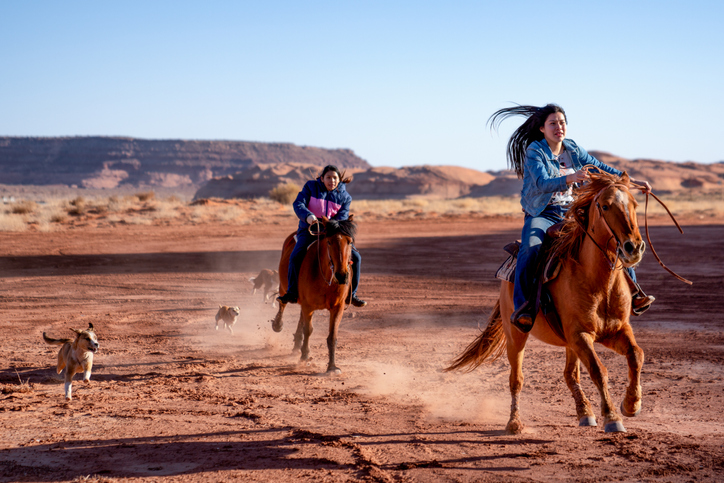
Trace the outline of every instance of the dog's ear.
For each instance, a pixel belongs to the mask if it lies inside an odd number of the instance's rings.
[[[89,323],[89,327],[88,327],[87,331],[92,332],[94,331],[94,328],[92,323]]]

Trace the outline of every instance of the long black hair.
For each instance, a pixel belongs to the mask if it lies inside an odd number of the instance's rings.
[[[488,123],[492,129],[497,130],[502,121],[512,116],[524,116],[528,119],[516,130],[508,141],[506,154],[510,168],[514,169],[519,178],[523,178],[526,151],[531,142],[542,140],[544,136],[540,129],[544,124],[549,115],[555,113],[562,113],[567,123],[566,114],[562,107],[555,104],[548,104],[542,107],[523,105],[517,105],[513,107],[500,109],[489,118]]]
[[[352,177],[346,177],[346,170],[342,172],[334,165],[328,165],[323,168],[321,172],[316,178],[322,179],[327,172],[332,171],[336,172],[340,179],[340,184],[345,183],[346,184],[352,182]]]

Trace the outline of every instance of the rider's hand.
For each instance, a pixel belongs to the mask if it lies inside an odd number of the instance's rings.
[[[581,183],[588,179],[589,175],[587,171],[583,170],[580,170],[566,176],[566,183],[568,184],[577,183]]]
[[[314,224],[317,220],[317,217],[313,214],[311,214],[307,217],[306,222],[310,225]]]
[[[631,183],[635,185],[638,188],[644,193],[649,193],[653,190],[651,186],[647,181],[631,179]]]

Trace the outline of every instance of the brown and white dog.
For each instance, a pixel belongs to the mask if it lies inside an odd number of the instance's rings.
[[[275,294],[278,293],[280,280],[278,271],[266,269],[262,269],[257,277],[254,277],[249,279],[253,284],[252,295],[263,286],[264,292],[264,304]],[[275,299],[272,302],[272,307],[276,306]]]
[[[216,321],[215,330],[218,330],[218,324],[220,320],[223,321],[224,327],[229,330],[233,336],[232,328],[236,321],[240,313],[240,308],[237,306],[233,307],[222,305],[221,304],[215,318]]]
[[[72,379],[75,374],[80,372],[84,372],[84,380],[87,384],[90,379],[94,354],[99,350],[99,344],[92,324],[90,322],[88,329],[84,330],[76,329],[70,329],[78,334],[75,339],[57,339],[49,338],[43,331],[43,338],[46,343],[53,345],[62,345],[58,355],[57,373],[60,374],[65,367],[65,397],[68,402],[72,399]]]

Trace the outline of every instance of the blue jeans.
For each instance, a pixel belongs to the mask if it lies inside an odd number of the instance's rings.
[[[517,311],[529,298],[531,299],[536,295],[532,292],[537,288],[533,286],[535,275],[537,257],[547,230],[551,226],[563,220],[567,207],[558,205],[548,205],[542,213],[535,217],[526,214],[521,237],[521,243],[517,257],[514,288],[514,306]],[[636,276],[633,268],[626,268],[632,280],[636,283]]]
[[[299,270],[303,261],[308,247],[312,242],[316,240],[316,237],[309,234],[307,230],[297,232],[297,241],[290,257],[288,272],[288,286],[287,293],[293,294],[295,297],[299,295],[297,286],[299,274]],[[351,257],[352,261],[352,282],[351,286],[353,297],[356,293],[360,278],[361,256],[353,244]]]

